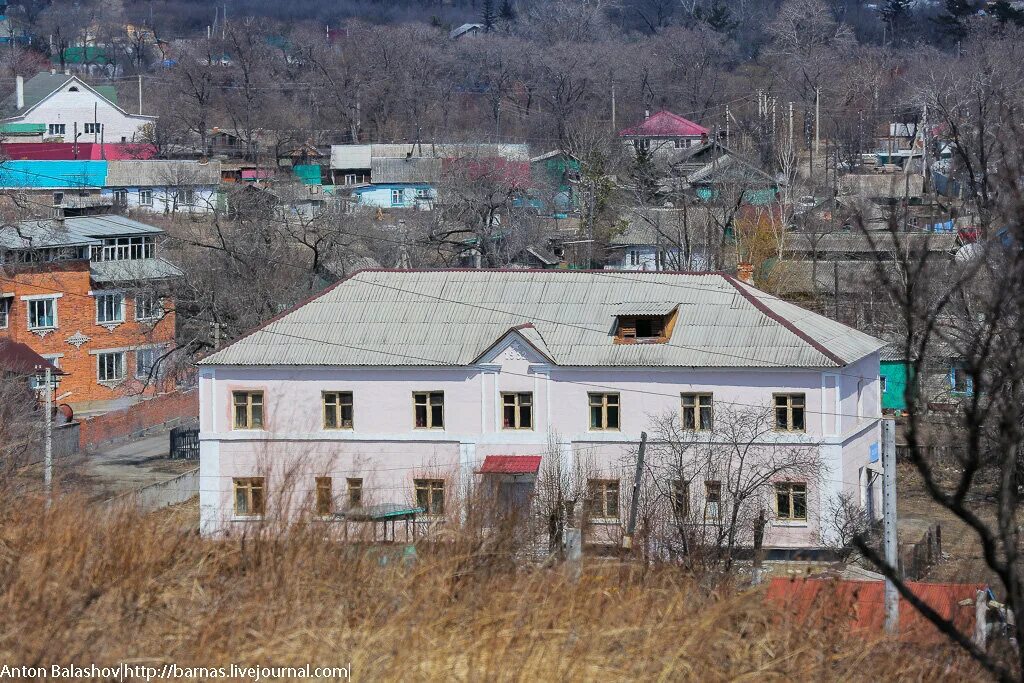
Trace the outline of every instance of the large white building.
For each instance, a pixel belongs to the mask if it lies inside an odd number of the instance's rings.
[[[547,463],[560,463],[567,471],[587,465],[588,529],[621,530],[628,496],[626,470],[643,431],[651,435],[651,453],[671,442],[658,443],[659,420],[672,419],[693,447],[728,454],[743,429],[757,458],[813,459],[814,467],[772,469],[756,495],[767,514],[766,546],[786,550],[826,547],[832,542],[830,512],[839,500],[849,498],[865,514],[874,518],[880,432],[879,351],[883,342],[769,295],[727,275],[640,272],[492,270],[397,271],[361,271],[200,362],[201,522],[204,534],[240,533],[267,518],[278,520],[304,511],[328,518],[353,506],[417,506],[431,523],[459,517],[461,492],[485,479],[508,490],[510,502],[530,500]],[[704,528],[720,523],[730,504],[728,475],[689,469],[670,478],[676,505],[703,512],[694,522]]]
[[[76,131],[78,135],[77,142],[101,143],[142,142],[142,127],[157,121],[157,117],[130,113],[117,104],[117,96],[113,86],[91,86],[75,75],[50,72],[37,74],[27,81],[20,75],[16,80],[16,89],[1,105],[5,135],[20,142],[75,142]]]

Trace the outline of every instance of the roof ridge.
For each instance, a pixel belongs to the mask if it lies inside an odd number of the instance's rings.
[[[845,366],[847,362],[809,335],[800,329],[790,320],[778,314],[769,307],[759,298],[747,291],[734,276],[723,274],[724,279],[731,284],[744,298],[765,315],[785,328],[838,365]]]

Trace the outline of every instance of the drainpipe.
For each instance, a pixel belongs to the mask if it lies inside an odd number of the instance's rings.
[[[19,74],[16,78],[16,105],[19,110],[24,107],[24,77]]]

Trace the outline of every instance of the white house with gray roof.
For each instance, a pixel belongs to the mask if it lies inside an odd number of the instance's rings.
[[[241,533],[268,519],[280,520],[304,513],[336,521],[352,511],[419,509],[419,525],[457,519],[470,486],[494,479],[507,505],[524,504],[551,463],[587,474],[586,525],[595,538],[620,531],[625,519],[629,477],[642,431],[651,435],[651,453],[668,445],[656,423],[672,420],[685,438],[724,453],[740,415],[765,416],[764,429],[749,440],[755,450],[811,452],[818,466],[798,474],[778,475],[766,484],[789,493],[785,501],[765,492],[766,546],[783,551],[824,547],[833,541],[828,512],[844,493],[866,510],[878,510],[872,485],[879,442],[879,340],[781,300],[722,273],[624,273],[599,271],[469,270],[408,271],[368,270],[356,273],[200,362],[201,523],[204,534]],[[704,510],[701,527],[718,524],[728,505],[729,482],[687,478],[684,498],[689,510]]]
[[[22,76],[16,77],[16,90],[0,103],[4,118],[0,122],[5,135],[17,135],[17,142],[74,142],[76,130],[79,142],[101,143],[142,142],[142,128],[156,121],[157,117],[130,113],[118,104],[116,91],[113,86],[91,86],[76,75],[42,72],[25,81]]]

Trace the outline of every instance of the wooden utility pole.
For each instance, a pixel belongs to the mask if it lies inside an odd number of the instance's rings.
[[[899,573],[896,485],[895,448],[895,422],[893,418],[882,419],[883,509],[883,522],[885,561],[895,572]],[[897,590],[893,582],[887,578],[885,584],[885,630],[892,635],[897,632],[899,620],[899,598]]]
[[[633,483],[631,504],[626,533],[622,542],[622,547],[627,550],[632,549],[632,542],[636,527],[639,499],[640,489],[642,477],[647,436],[647,432],[641,432],[641,437],[638,452],[635,475]]]

